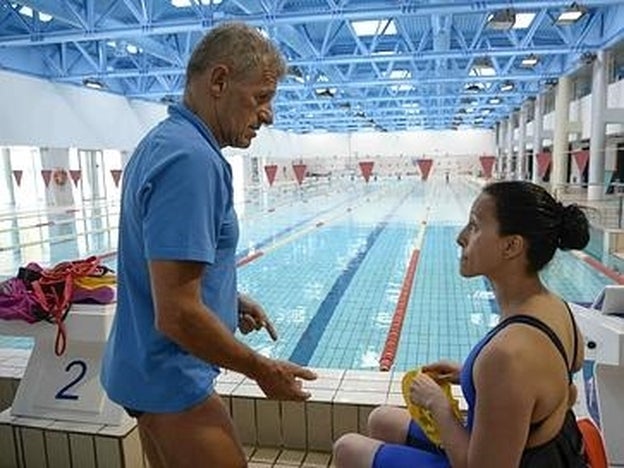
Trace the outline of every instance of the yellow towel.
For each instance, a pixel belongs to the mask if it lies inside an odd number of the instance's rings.
[[[430,412],[423,408],[413,404],[410,400],[410,388],[413,380],[421,371],[420,367],[406,373],[402,381],[402,393],[411,417],[416,421],[430,441],[437,445],[441,445],[441,440],[438,428]],[[450,382],[445,382],[439,384],[450,402],[452,410],[457,419],[461,421],[461,414],[459,408],[458,402],[452,395]]]
[[[79,276],[74,279],[74,284],[81,287],[85,289],[94,289],[105,286],[116,286],[117,279],[115,274],[106,274],[101,276]]]

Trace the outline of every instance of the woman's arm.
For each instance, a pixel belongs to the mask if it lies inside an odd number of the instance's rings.
[[[458,384],[460,379],[460,375],[462,367],[460,363],[444,360],[435,362],[422,366],[422,371],[428,374],[438,382],[448,382],[454,384]]]
[[[536,401],[533,368],[530,364],[534,358],[532,350],[516,341],[506,333],[483,349],[475,364],[473,375],[477,397],[474,420],[468,451],[467,465],[457,465],[462,466],[485,468],[518,467],[528,438],[532,413]]]

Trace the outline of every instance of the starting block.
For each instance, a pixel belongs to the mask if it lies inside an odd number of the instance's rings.
[[[108,399],[99,381],[101,360],[116,308],[116,304],[100,305],[73,304],[65,321],[67,345],[64,353],[57,357],[54,352],[54,344],[57,331],[56,325],[45,322],[30,324],[25,322],[0,320],[0,334],[16,336],[31,336],[36,340],[24,374],[19,386],[11,410],[11,416],[17,416],[108,425],[119,425],[126,424],[130,418],[122,408]]]

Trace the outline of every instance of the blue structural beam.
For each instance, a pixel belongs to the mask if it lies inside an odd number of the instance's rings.
[[[193,1],[186,7],[177,7],[168,0],[150,1],[128,0],[2,0],[4,8],[0,9],[0,67],[79,86],[96,80],[108,91],[134,98],[166,102],[178,99],[183,91],[185,66],[192,49],[205,30],[225,21],[240,20],[256,26],[276,41],[288,60],[289,74],[279,88],[275,104],[277,128],[305,130],[314,125],[330,130],[381,126],[386,129],[404,129],[418,124],[435,128],[452,128],[462,123],[488,127],[519,107],[524,101],[589,60],[596,53],[624,38],[624,5],[621,0],[583,0],[583,16],[573,24],[561,25],[553,21],[572,4],[569,0],[517,0],[414,2],[367,0],[318,3],[271,0],[229,0],[218,3]],[[497,11],[507,9],[536,15],[526,27],[499,30],[488,26],[488,18]],[[363,35],[356,30],[356,21],[380,21],[375,31]],[[536,66],[523,65],[521,61],[531,54],[538,58]],[[485,59],[491,66],[487,72],[481,70]],[[503,92],[503,84],[512,88]]]
[[[248,24],[261,27],[269,23],[274,26],[287,25],[296,25],[316,22],[377,20],[384,18],[393,18],[425,16],[440,14],[464,14],[489,12],[498,9],[514,8],[518,11],[525,10],[540,10],[546,8],[568,8],[572,2],[565,0],[519,0],[512,3],[507,0],[470,2],[450,2],[442,4],[412,5],[402,5],[390,7],[377,7],[369,5],[364,8],[348,5],[339,9],[328,9],[320,12],[280,11],[279,15],[268,18],[265,13],[235,14],[217,8],[209,18],[200,18],[195,15],[189,15],[171,20],[152,21],[146,24],[124,24],[108,27],[104,26],[88,30],[55,31],[40,35],[34,38],[27,34],[6,35],[0,39],[0,45],[9,46],[18,46],[29,45],[35,42],[42,44],[48,43],[69,42],[88,38],[89,40],[110,39],[133,36],[158,35],[192,31],[198,32],[222,22],[236,20],[243,20]],[[19,3],[47,13],[54,2],[47,0],[24,0]],[[587,8],[619,5],[619,0],[583,0],[583,5]],[[97,5],[96,0],[85,0],[86,4]],[[68,5],[65,1],[61,3]]]

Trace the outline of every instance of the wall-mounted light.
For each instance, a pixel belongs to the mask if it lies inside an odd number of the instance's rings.
[[[83,81],[83,85],[89,88],[93,89],[97,89],[99,90],[104,88],[105,86],[103,82],[102,81],[95,78],[85,78]]]
[[[595,54],[591,52],[584,52],[581,56],[580,58],[582,62],[583,63],[588,65],[593,63],[596,58],[596,54]]]
[[[556,86],[558,83],[558,79],[554,78],[550,78],[545,80],[545,84],[547,88],[550,88]]]
[[[584,14],[585,10],[579,6],[575,1],[570,7],[563,11],[561,13],[555,22],[560,25],[568,25],[573,23],[580,19]]]

